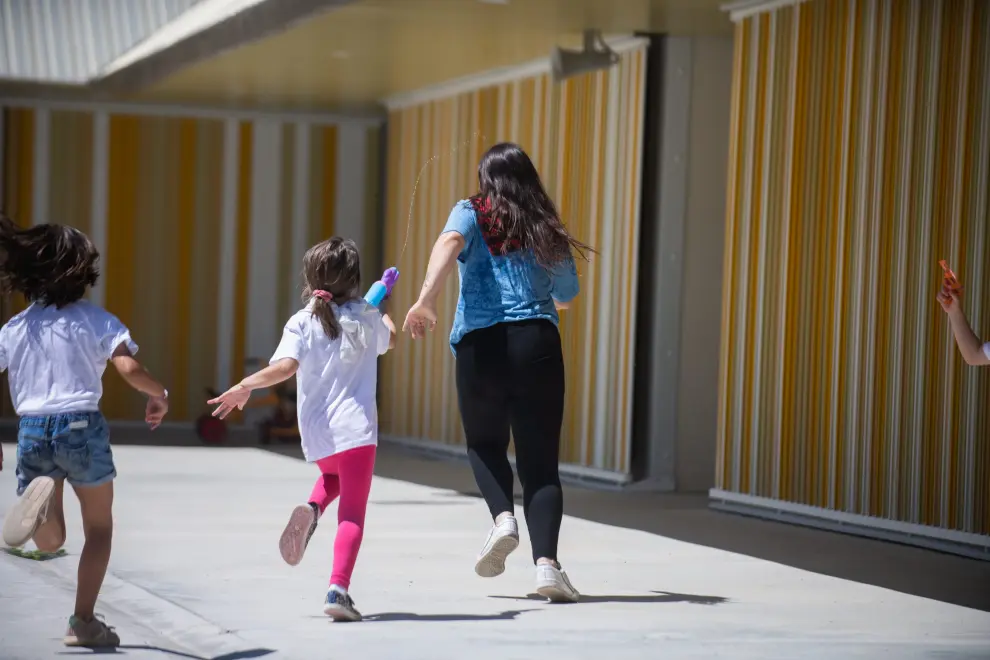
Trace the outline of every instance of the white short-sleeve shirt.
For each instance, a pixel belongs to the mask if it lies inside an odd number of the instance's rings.
[[[983,347],[984,354],[985,354],[988,360],[990,360],[990,342],[987,342]]]
[[[362,300],[354,300],[334,309],[342,329],[341,336],[332,341],[325,333],[319,320],[312,313],[312,303],[292,316],[285,325],[281,341],[270,362],[292,357],[300,364],[297,373],[297,412],[302,448],[306,460],[312,462],[354,448],[377,444],[378,426],[376,397],[377,381],[377,358],[388,350],[390,333],[379,310]]]
[[[102,379],[109,358],[121,344],[126,344],[132,355],[137,353],[138,347],[131,338],[130,332],[113,314],[87,301],[80,301],[61,308],[33,304],[6,323],[0,330],[0,370],[7,370],[13,404],[18,416],[49,415],[72,412],[97,412],[103,392]]]

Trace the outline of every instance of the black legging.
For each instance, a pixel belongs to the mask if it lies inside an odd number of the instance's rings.
[[[511,428],[515,446],[516,466],[523,489],[524,513],[530,534],[534,561],[542,557],[556,559],[559,533],[563,511],[563,500],[558,470],[559,448],[564,401],[564,372],[560,336],[555,325],[544,319],[500,324],[470,333],[457,345],[456,378],[460,409],[466,436],[469,459],[479,488],[494,518],[504,512],[513,512],[513,475],[507,456]]]

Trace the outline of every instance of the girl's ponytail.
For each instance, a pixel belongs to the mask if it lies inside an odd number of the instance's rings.
[[[342,335],[342,329],[335,311],[334,306],[344,305],[357,297],[357,291],[360,281],[360,261],[356,245],[352,240],[335,237],[311,247],[303,257],[303,275],[305,283],[303,294],[303,303],[307,304],[312,300],[312,314],[318,318],[325,333],[330,340],[336,340]]]
[[[313,301],[313,315],[319,320],[324,331],[331,341],[337,339],[341,333],[341,328],[339,322],[333,309],[333,297],[329,292],[321,290],[316,290],[307,292]]]

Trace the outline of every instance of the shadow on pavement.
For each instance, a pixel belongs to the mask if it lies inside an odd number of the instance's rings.
[[[577,605],[588,603],[614,603],[637,604],[683,603],[703,605],[716,605],[728,602],[728,598],[717,596],[709,596],[658,591],[652,591],[648,594],[632,595],[593,595],[581,594],[580,599]],[[531,593],[524,597],[495,595],[489,597],[494,599],[523,600],[546,602],[546,598],[535,593]]]
[[[890,589],[899,592],[990,612],[990,563],[918,548],[709,510],[706,494],[664,494],[630,490],[605,490],[565,485],[565,512],[571,516],[603,524],[642,531],[690,543],[757,558],[824,575]],[[377,458],[375,475],[448,491],[415,505],[449,504],[454,494],[480,498],[467,462],[429,454],[383,443]],[[112,442],[123,445],[204,447],[191,429],[172,427],[150,432],[134,428],[113,430]],[[258,445],[254,431],[233,431],[224,447],[255,447],[282,456],[302,459],[298,444]],[[0,440],[16,443],[16,428],[0,428]],[[386,501],[377,504],[401,506],[400,502]]]
[[[481,621],[514,620],[519,614],[535,610],[511,610],[495,614],[484,615],[462,614],[433,614],[427,615],[403,612],[392,612],[369,615],[363,618],[363,622],[397,622],[401,621],[416,622],[444,622],[467,621]]]
[[[126,655],[127,650],[135,650],[159,652],[164,655],[192,660],[246,660],[263,657],[276,652],[270,649],[253,649],[225,654],[220,656],[210,657],[195,655],[171,649],[146,645],[122,645],[116,649],[90,649],[82,648],[78,650],[62,652],[58,655]]]
[[[375,500],[373,499],[368,502],[372,504],[387,506],[462,506],[468,504],[467,502],[456,500],[443,501],[435,499],[431,500]]]
[[[707,494],[666,494],[629,490],[603,490],[564,484],[565,513],[574,517],[603,524],[642,531],[681,541],[757,558],[820,574],[894,590],[899,592],[990,612],[990,562],[976,560],[903,545],[714,511],[707,507]],[[466,461],[443,459],[384,444],[376,464],[376,475],[450,491],[436,494],[439,499],[455,494],[481,498]]]

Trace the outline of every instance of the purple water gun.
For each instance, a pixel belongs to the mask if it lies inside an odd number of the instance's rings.
[[[382,278],[371,286],[364,298],[368,303],[376,307],[380,305],[382,301],[388,297],[399,276],[399,271],[394,267],[390,267],[383,273]]]

